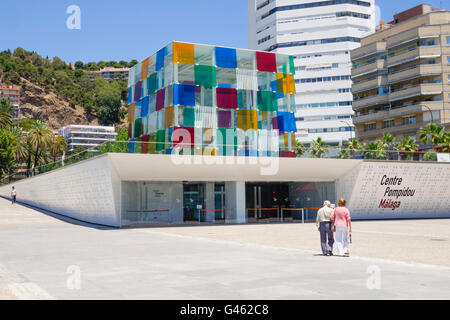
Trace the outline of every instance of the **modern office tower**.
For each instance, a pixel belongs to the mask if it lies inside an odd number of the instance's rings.
[[[450,122],[450,11],[437,10],[425,5],[421,5],[394,16],[394,21],[380,27],[378,32],[361,40],[361,47],[351,52],[353,67],[352,72],[354,101],[353,106],[355,113],[354,121],[356,128],[356,136],[363,141],[368,142],[382,137],[384,133],[390,133],[399,141],[405,137],[417,137],[417,131],[431,122],[448,127]]]
[[[249,10],[249,48],[287,54],[295,56],[296,108],[297,131],[296,139],[306,144],[320,137],[330,145],[341,144],[353,136],[351,78],[351,70],[350,51],[358,47],[361,38],[375,31],[375,15],[374,0],[357,1],[353,0],[334,0],[330,1],[312,0],[248,0]]]
[[[114,141],[117,135],[114,126],[100,126],[78,125],[69,125],[59,129],[59,134],[65,138],[67,142],[68,146],[68,154],[72,153],[77,147],[81,147],[90,149],[98,146],[109,141]]]
[[[20,102],[20,87],[13,86],[5,84],[0,84],[0,99],[7,99],[13,106],[13,120],[17,120],[19,116]]]
[[[174,149],[182,149],[183,155],[267,156],[272,157],[295,157],[294,146],[296,129],[294,116],[295,108],[294,96],[295,92],[293,58],[287,55],[255,51],[178,42],[173,42],[132,68],[129,75],[129,139],[138,143],[130,144],[130,152],[171,154]]]

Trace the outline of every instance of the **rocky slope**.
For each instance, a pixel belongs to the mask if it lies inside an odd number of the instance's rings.
[[[60,98],[52,92],[47,92],[42,88],[32,83],[25,79],[22,79],[23,82],[20,97],[20,118],[32,118],[46,121],[53,129],[58,129],[66,125],[72,124],[95,125],[99,124],[98,118],[93,115],[87,116],[83,108],[78,106],[71,108],[68,102]]]

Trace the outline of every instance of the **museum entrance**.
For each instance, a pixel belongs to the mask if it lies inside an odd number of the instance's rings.
[[[246,183],[246,197],[247,219],[248,222],[279,222],[283,221],[282,216],[282,209],[291,207],[289,196],[289,183],[278,183],[252,182],[250,183]]]
[[[201,217],[202,211],[205,207],[205,183],[193,183],[183,182],[183,221],[186,223],[197,223],[201,222]]]

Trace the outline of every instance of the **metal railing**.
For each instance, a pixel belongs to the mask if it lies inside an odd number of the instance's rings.
[[[268,146],[260,147],[256,146],[252,147],[241,145],[204,144],[190,143],[186,145],[170,142],[148,142],[110,141],[96,147],[88,149],[68,157],[33,168],[29,169],[21,168],[10,170],[8,174],[4,175],[0,184],[8,184],[25,179],[30,178],[85,161],[109,153],[166,154],[170,156],[175,154],[180,155],[215,156],[221,157],[219,150],[226,149],[234,153],[233,155],[223,155],[223,157],[228,156],[237,156],[238,152],[242,152],[250,150],[248,157],[260,156],[261,157],[266,157],[269,151],[271,158],[278,157],[281,146],[275,145],[272,150],[268,150]],[[357,150],[353,150],[336,147],[326,147],[319,153],[309,149],[298,158],[350,159],[380,160],[395,161],[424,161],[423,157],[426,151],[416,151],[412,152],[397,150],[373,150],[369,149]],[[291,148],[292,153],[295,150]]]

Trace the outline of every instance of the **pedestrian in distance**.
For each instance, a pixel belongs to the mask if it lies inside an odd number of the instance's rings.
[[[14,186],[12,186],[11,194],[12,204],[13,206],[16,202],[16,198],[17,194],[16,190]]]
[[[349,256],[348,241],[349,243],[349,234],[351,235],[352,230],[351,223],[351,218],[349,210],[345,207],[346,205],[346,200],[342,198],[338,202],[338,207],[334,209],[331,214],[330,218],[332,222],[332,229],[336,234],[336,240],[338,252],[338,256]]]
[[[316,219],[316,226],[320,234],[321,248],[324,256],[330,255],[331,257],[333,254],[333,250],[334,238],[332,230],[332,224],[330,218],[331,214],[333,211],[330,201],[326,200],[323,204],[323,206],[320,210],[319,208]]]

